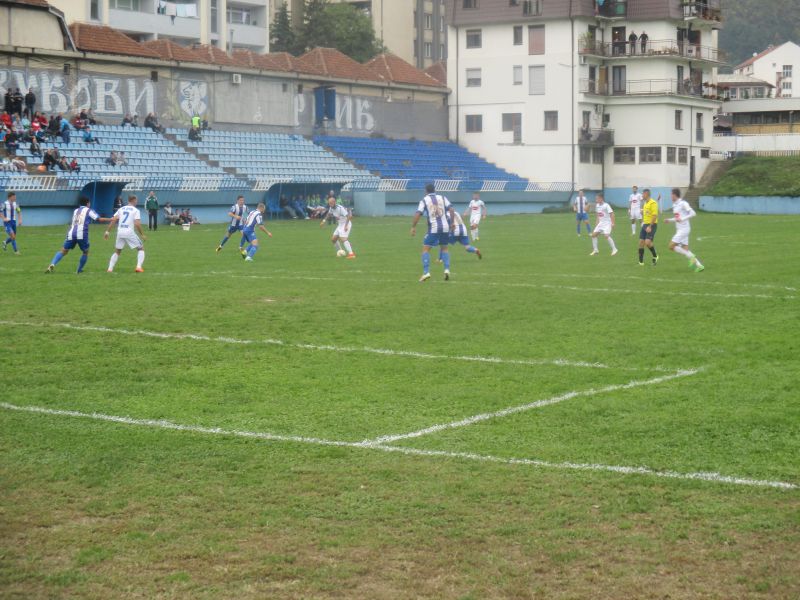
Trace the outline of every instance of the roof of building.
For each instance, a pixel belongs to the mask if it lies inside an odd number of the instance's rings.
[[[785,44],[781,44],[777,46],[771,45],[761,52],[753,55],[753,56],[735,67],[734,70],[742,69],[753,64],[757,61]]]
[[[145,42],[142,45],[153,50],[164,60],[171,60],[185,62],[198,62],[198,55],[192,49],[182,46],[170,40],[162,39]]]
[[[445,61],[440,61],[433,63],[429,68],[425,69],[425,73],[426,73],[444,85],[448,84],[447,83],[447,69]]]
[[[331,48],[319,47],[311,50],[294,60],[295,70],[303,73],[334,78],[373,81],[384,81],[383,77],[380,76],[360,63],[347,56],[338,50]]]
[[[393,82],[427,86],[441,86],[442,83],[427,73],[416,68],[402,59],[390,53],[385,53],[377,56],[365,64],[364,66],[376,75],[384,80]]]
[[[77,23],[70,24],[69,29],[77,49],[81,51],[153,58],[162,58],[156,51],[135,41],[123,33],[107,26]]]
[[[229,56],[226,52],[216,46],[204,44],[197,44],[191,47],[191,49],[199,58],[199,62],[207,63],[226,66],[234,66],[238,64],[234,59]]]
[[[257,54],[255,60],[259,67],[268,70],[289,72],[295,70],[295,57],[286,52],[277,52],[279,53]]]
[[[719,87],[727,87],[735,85],[750,85],[776,87],[768,82],[748,75],[740,74],[719,74],[717,80]]]

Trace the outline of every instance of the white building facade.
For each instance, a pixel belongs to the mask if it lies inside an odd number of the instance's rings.
[[[721,64],[715,31],[721,26],[718,6],[714,0],[687,3],[682,0],[559,0],[454,0],[449,34],[448,85],[452,90],[450,106],[450,137],[497,164],[535,181],[570,182],[575,189],[603,190],[611,203],[626,205],[631,186],[648,187],[668,199],[671,187],[685,188],[699,179],[709,162],[714,112],[720,105],[712,85],[714,69]]]
[[[787,42],[778,46],[768,48],[735,68],[734,73],[738,75],[748,76],[765,81],[775,87],[773,96],[788,98],[800,96],[800,56],[800,46],[793,42]],[[799,81],[798,86],[794,86],[793,81],[797,77]]]

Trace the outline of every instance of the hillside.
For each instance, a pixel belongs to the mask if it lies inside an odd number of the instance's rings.
[[[725,19],[724,29],[720,33],[719,46],[727,52],[732,66],[744,61],[755,52],[759,52],[771,44],[778,44],[791,40],[800,43],[800,11],[796,0],[722,0]]]
[[[708,195],[717,196],[787,196],[800,197],[800,182],[797,177],[797,173],[800,168],[800,156],[780,157],[755,157],[749,156],[736,159],[731,167],[714,186],[704,192]]]

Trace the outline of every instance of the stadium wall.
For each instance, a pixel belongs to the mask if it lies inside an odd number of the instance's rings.
[[[746,214],[776,214],[795,215],[800,214],[800,197],[759,197],[737,196],[700,196],[700,209],[711,212]]]
[[[488,213],[494,215],[524,213],[541,213],[547,208],[563,207],[570,197],[570,192],[481,192],[481,197],[486,204]],[[424,192],[411,190],[399,192],[354,192],[353,197],[355,214],[359,216],[412,216]],[[458,192],[442,192],[460,212],[465,209],[472,197],[472,191],[460,191]]]

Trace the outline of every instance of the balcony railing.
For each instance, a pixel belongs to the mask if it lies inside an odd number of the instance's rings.
[[[590,79],[580,79],[580,89],[582,93],[606,96],[622,96],[639,95],[643,96],[654,95],[674,95],[703,97],[704,93],[702,84],[692,82],[688,80],[684,81],[673,79],[661,79],[629,80],[618,83],[602,82]]]
[[[683,15],[685,19],[701,19],[716,22],[721,22],[722,18],[721,0],[682,0],[681,4],[683,11]]]
[[[578,131],[578,140],[580,145],[601,147],[614,146],[614,129],[606,129],[580,128]]]
[[[668,40],[645,40],[610,42],[601,42],[590,39],[581,40],[580,49],[580,54],[604,57],[654,57],[658,58],[671,57],[679,57],[691,60],[700,60],[718,63],[724,63],[726,58],[723,52],[716,47],[693,44],[686,41]]]

